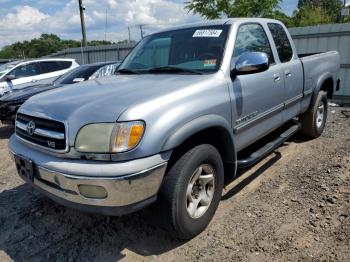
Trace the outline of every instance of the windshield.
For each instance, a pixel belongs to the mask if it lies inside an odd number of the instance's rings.
[[[72,80],[77,79],[84,79],[84,81],[88,80],[90,76],[96,72],[99,68],[103,66],[103,65],[90,66],[86,66],[82,65],[72,70],[61,76],[54,81],[54,84],[64,85],[68,84],[72,84],[75,82]]]
[[[7,64],[0,65],[0,75],[2,75],[6,73],[16,66],[18,64],[16,63],[11,62],[9,63],[5,63]]]
[[[158,33],[144,38],[133,50],[128,56],[120,67],[118,72],[156,73],[155,69],[181,69],[176,71],[172,70],[172,72],[182,73],[187,71],[192,72],[210,73],[215,72],[219,69],[222,60],[228,33],[229,25],[219,25],[215,26],[207,26],[183,29]]]

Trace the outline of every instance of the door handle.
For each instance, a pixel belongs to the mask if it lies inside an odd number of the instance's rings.
[[[285,71],[285,76],[287,77],[291,77],[292,75],[290,71]]]
[[[274,81],[277,82],[281,80],[280,74],[276,73],[275,75],[274,73]]]

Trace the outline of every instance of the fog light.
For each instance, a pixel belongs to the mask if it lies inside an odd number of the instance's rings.
[[[80,194],[87,198],[102,199],[108,198],[107,197],[107,192],[104,187],[91,185],[80,185],[78,186]]]

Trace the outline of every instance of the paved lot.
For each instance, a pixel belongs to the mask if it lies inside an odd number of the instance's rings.
[[[331,108],[327,128],[323,136],[315,140],[306,140],[301,136],[295,136],[290,141],[252,168],[241,173],[239,177],[227,186],[217,213],[207,230],[191,241],[181,242],[170,238],[167,233],[156,224],[150,209],[119,218],[111,218],[95,215],[89,215],[65,208],[52,202],[34,191],[17,177],[14,166],[7,155],[7,143],[12,130],[4,125],[0,127],[0,261],[116,261],[121,259],[125,261],[146,261],[150,260],[165,261],[297,261],[350,261],[350,108]]]

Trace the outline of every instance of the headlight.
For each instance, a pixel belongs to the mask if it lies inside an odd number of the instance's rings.
[[[141,140],[142,136],[143,136],[145,127],[144,122],[140,121],[132,121],[134,122],[113,123],[109,123],[91,124],[87,125],[80,130],[77,136],[75,146],[76,150],[80,152],[91,153],[115,153],[124,152],[132,149],[136,147]]]
[[[102,123],[98,124],[90,124],[83,127],[79,132],[77,136],[75,146],[76,150],[80,152],[97,153],[109,153],[111,148],[111,138],[115,127],[115,123]]]

